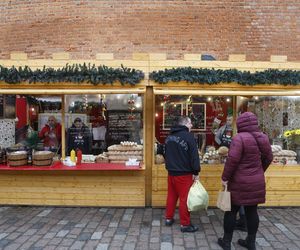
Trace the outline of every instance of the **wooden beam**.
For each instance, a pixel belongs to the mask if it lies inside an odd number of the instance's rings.
[[[145,177],[145,192],[146,190],[145,198],[145,202],[146,206],[151,206],[152,202],[152,167],[154,163],[153,159],[154,155],[154,138],[155,130],[154,132],[155,126],[155,107],[154,109],[155,104],[154,100],[153,89],[152,87],[146,87],[145,101],[144,110],[145,117],[144,122],[144,130],[145,134],[144,138],[146,139],[144,143],[144,154],[146,166]]]
[[[65,152],[66,146],[66,142],[65,133],[66,135],[65,130],[66,132],[65,127],[65,95],[61,95],[61,113],[62,117],[61,126],[62,131],[61,138],[61,156],[63,160],[65,159],[66,155],[66,150]]]

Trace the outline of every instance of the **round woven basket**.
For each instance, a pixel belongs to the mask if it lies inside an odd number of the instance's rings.
[[[50,151],[35,151],[32,156],[33,160],[47,160],[51,159],[51,161],[54,155],[54,153]]]
[[[38,166],[50,166],[52,163],[52,157],[51,159],[37,160],[33,160],[32,163],[33,165]]]
[[[54,154],[53,152],[49,151],[35,151],[32,156],[32,164],[36,166],[50,166],[52,163],[53,158]]]
[[[20,166],[24,166],[27,165],[28,161],[27,160],[27,156],[26,159],[16,160],[8,160],[8,165],[14,167]]]
[[[27,152],[25,151],[15,151],[17,152],[12,152],[7,154],[7,157],[8,161],[12,161],[25,160],[27,161]]]

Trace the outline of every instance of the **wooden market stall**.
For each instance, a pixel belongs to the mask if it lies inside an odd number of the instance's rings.
[[[267,194],[265,206],[300,206],[300,165],[287,165],[283,163],[274,165],[270,165],[266,173],[266,180]],[[287,90],[286,88],[280,90],[273,86],[272,89],[267,91],[260,86],[256,88],[242,88],[239,86],[232,85],[230,90],[223,86],[220,89],[216,88],[212,89],[211,86],[202,86],[202,90],[196,90],[190,85],[182,83],[181,87],[170,84],[169,86],[165,86],[166,89],[157,87],[154,91],[155,94],[167,93],[172,94],[193,95],[196,93],[199,95],[207,93],[210,95],[218,95],[221,93],[224,95],[265,95],[269,96],[278,95],[299,95],[299,90],[295,88]],[[221,188],[221,182],[220,180],[223,168],[223,164],[214,163],[212,164],[208,164],[202,163],[201,167],[200,180],[207,190],[210,196],[210,205],[215,207],[218,192]],[[152,206],[156,206],[160,207],[165,205],[165,199],[167,192],[167,173],[164,164],[154,164],[152,171],[152,182],[153,186],[152,191]]]
[[[12,55],[12,60],[0,60],[0,64],[7,67],[18,66],[28,66],[32,68],[40,68],[44,66],[58,68],[63,67],[67,64],[88,63],[107,66],[117,68],[121,65],[143,71],[146,78],[138,84],[132,86],[116,83],[95,86],[87,83],[79,84],[68,82],[48,84],[40,83],[32,84],[24,83],[12,85],[2,82],[0,84],[0,95],[52,95],[59,96],[64,104],[66,95],[113,94],[140,94],[144,97],[143,108],[143,163],[137,167],[127,167],[123,164],[107,164],[103,163],[85,164],[74,167],[67,167],[58,161],[50,167],[9,167],[5,165],[0,166],[0,204],[52,205],[75,206],[142,206],[161,207],[165,206],[167,173],[163,164],[156,164],[155,160],[156,108],[156,99],[157,95],[208,96],[231,96],[235,104],[237,96],[300,96],[300,88],[296,86],[269,85],[243,86],[233,83],[228,84],[200,85],[183,82],[178,83],[172,82],[161,84],[148,79],[149,72],[176,67],[185,67],[248,70],[252,72],[265,70],[269,68],[282,69],[300,69],[300,63],[289,63],[282,57],[272,57],[270,62],[247,62],[244,55],[231,55],[228,61],[201,61],[199,55],[185,55],[183,60],[166,60],[166,54],[148,54],[140,53],[134,54],[132,60],[115,60],[112,54],[98,54],[96,60],[78,61],[69,60],[68,53],[60,53],[49,60],[28,60],[24,53]],[[266,206],[300,206],[300,165],[271,165],[266,174],[267,184],[267,199]],[[220,188],[220,180],[223,164],[202,164],[201,180],[208,191],[210,196],[210,206],[215,206],[217,192]],[[63,132],[62,139],[62,158],[64,153],[65,137]],[[62,104],[62,118],[65,108]],[[66,128],[62,121],[62,131]]]
[[[79,206],[139,206],[144,207],[146,203],[146,192],[145,188],[148,157],[143,148],[142,154],[146,157],[138,166],[127,166],[122,163],[84,163],[74,166],[67,166],[57,160],[50,166],[24,166],[12,167],[6,164],[0,165],[0,204],[48,205]],[[146,81],[141,81],[138,85],[123,84],[116,82],[105,84],[78,83],[70,82],[43,83],[39,82],[35,83],[22,82],[18,84],[9,84],[5,82],[0,82],[0,95],[45,95],[61,98],[62,131],[67,128],[64,117],[67,113],[64,103],[67,95],[134,95],[139,95],[143,97],[142,113],[143,117],[142,124],[143,130],[149,130],[152,118],[147,115],[151,112],[146,112],[146,108],[151,100],[146,90]],[[23,53],[14,53],[11,60],[1,60],[0,64],[5,67],[20,66],[27,66],[33,69],[48,67],[55,69],[61,68],[68,64],[79,64],[87,63],[115,68],[120,68],[121,65],[147,72],[148,62],[135,60],[135,56],[130,60],[114,60],[112,54],[98,54],[96,60],[84,61],[70,61],[68,53],[55,53],[52,60],[27,60],[27,55]],[[62,133],[62,159],[65,159],[66,135]],[[144,141],[149,141],[149,134],[144,134]]]
[[[265,85],[245,86],[234,83],[226,84],[213,84],[213,85],[182,82],[175,82],[169,81],[168,83],[160,84],[152,81],[151,84],[154,88],[154,94],[157,95],[198,96],[231,96],[233,99],[233,106],[236,106],[236,96],[270,96],[300,96],[300,90],[299,86],[269,84]],[[185,60],[162,60],[158,59],[150,62],[150,72],[181,67],[225,69],[230,69],[245,70],[251,72],[262,71],[268,69],[286,69],[299,70],[300,63],[288,63],[285,56],[271,56],[270,62],[247,62],[244,55],[229,55],[229,61],[199,61],[199,55],[190,54],[185,56]],[[273,164],[269,167],[266,173],[266,180],[267,194],[265,206],[300,206],[300,166],[293,164],[287,165],[283,162],[275,165]],[[210,198],[209,206],[215,206],[218,192],[221,188],[221,183],[220,179],[222,174],[223,164],[214,163],[216,164],[202,164],[201,168],[200,179],[203,184],[208,191]],[[152,168],[152,206],[157,207],[161,207],[165,206],[167,190],[167,173],[164,164],[154,164]],[[233,112],[235,121],[236,112]]]
[[[113,163],[84,163],[74,166],[67,166],[56,160],[51,166],[20,166],[14,167],[6,165],[0,165],[0,204],[58,205],[77,206],[145,206],[145,179],[146,165],[144,161],[138,166],[125,166],[125,164]],[[66,84],[67,88],[44,90],[45,86],[41,85],[41,88],[31,89],[26,88],[24,89],[11,88],[7,89],[2,88],[1,92],[5,94],[15,93],[16,94],[22,93],[37,94],[47,93],[60,94],[64,100],[64,94],[79,93],[121,93],[123,94],[127,92],[145,94],[145,89],[144,85],[137,88],[123,89],[110,87],[109,89],[90,89],[86,86],[82,89],[70,89],[70,84]],[[62,153],[62,158],[66,158],[64,154],[65,150],[63,142]],[[62,142],[66,138],[62,135]],[[144,122],[149,118],[145,117]],[[143,127],[148,127],[145,123]],[[62,129],[65,129],[63,124]]]

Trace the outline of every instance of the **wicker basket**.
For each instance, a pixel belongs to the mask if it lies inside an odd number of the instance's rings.
[[[9,161],[26,160],[25,159],[27,160],[27,152],[25,151],[17,151],[9,153],[7,155],[8,162]]]
[[[28,164],[27,157],[26,159],[20,160],[13,160],[9,161],[11,160],[8,161],[8,165],[13,167],[22,166],[26,166]]]
[[[32,158],[32,164],[36,166],[48,166],[52,164],[52,160],[53,160],[54,153],[50,151],[37,151],[33,153]]]
[[[11,166],[15,167],[18,166],[23,166],[28,164],[27,153],[26,151],[16,151],[14,152],[8,153],[7,156],[8,165]]]
[[[50,166],[52,163],[52,159],[47,159],[43,160],[33,160],[32,163],[33,165],[38,166]]]
[[[51,159],[51,161],[54,155],[54,153],[50,151],[35,151],[32,156],[33,160],[46,160]]]

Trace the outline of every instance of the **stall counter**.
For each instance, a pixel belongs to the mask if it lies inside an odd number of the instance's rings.
[[[35,167],[31,166],[21,167],[9,167],[5,165],[0,166],[0,205],[40,205],[45,206],[49,205],[60,206],[94,206],[137,207],[145,207],[145,169],[143,164],[142,167],[126,167],[125,164],[89,164],[83,163],[79,166],[75,167],[70,167],[64,166],[59,163],[50,167]]]
[[[95,170],[99,171],[108,170],[114,171],[112,170],[126,171],[139,170],[143,170],[144,168],[143,163],[138,166],[126,166],[125,164],[107,163],[81,163],[80,165],[72,166],[68,166],[64,165],[60,162],[56,162],[49,166],[22,166],[14,167],[6,165],[0,165],[0,172],[1,170],[14,171],[56,171],[60,170],[71,171],[80,171]]]
[[[267,188],[266,203],[262,206],[300,206],[300,165],[291,166],[291,165],[280,166],[276,165],[270,165],[265,175],[266,179],[266,190]],[[209,206],[216,206],[217,195],[219,190],[221,189],[221,176],[223,168],[223,165],[219,164],[213,165],[201,165],[200,180],[208,192],[210,200],[209,202]],[[165,206],[167,191],[167,172],[164,163],[160,165],[154,165],[152,169],[152,203],[153,207],[161,207]]]

